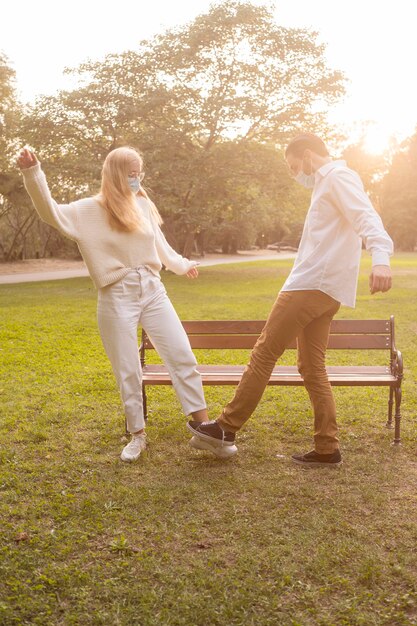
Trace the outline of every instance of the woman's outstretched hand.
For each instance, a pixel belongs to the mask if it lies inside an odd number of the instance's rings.
[[[198,271],[197,267],[198,263],[197,262],[193,262],[196,264],[187,272],[186,276],[189,278],[193,279],[198,277]]]
[[[20,152],[17,161],[18,167],[21,169],[26,169],[32,167],[38,163],[38,160],[35,154],[27,148],[23,148]]]

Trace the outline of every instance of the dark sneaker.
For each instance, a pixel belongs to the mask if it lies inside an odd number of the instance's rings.
[[[339,448],[330,454],[320,454],[315,451],[314,450],[308,453],[304,454],[296,454],[292,455],[292,461],[297,464],[302,465],[306,467],[321,467],[338,466],[342,464],[342,459],[341,454]]]
[[[237,454],[237,448],[234,443],[235,439],[235,433],[224,431],[215,420],[203,423],[192,421],[188,422],[187,427],[193,434],[190,444],[194,449],[208,450],[220,458],[228,458]]]

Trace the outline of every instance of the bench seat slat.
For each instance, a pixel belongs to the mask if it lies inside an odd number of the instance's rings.
[[[385,366],[360,366],[356,367],[342,366],[327,367],[330,384],[337,386],[347,385],[352,386],[358,385],[363,386],[389,386],[396,382],[396,378],[390,372],[389,368]],[[239,383],[245,366],[237,366],[199,365],[198,370],[202,376],[203,384],[216,385],[235,385]],[[301,386],[305,383],[295,366],[279,366],[274,369],[268,385],[278,385]],[[164,365],[146,365],[143,369],[143,384],[148,385],[171,385],[171,379]]]

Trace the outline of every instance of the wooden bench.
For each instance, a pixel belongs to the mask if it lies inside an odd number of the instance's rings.
[[[403,369],[402,354],[396,349],[395,339],[394,316],[387,320],[333,320],[331,325],[328,349],[343,350],[385,350],[389,352],[386,366],[332,366],[327,368],[330,383],[334,386],[389,386],[388,416],[386,427],[393,428],[393,406],[395,401],[394,421],[395,425],[394,444],[400,444],[401,405]],[[183,321],[183,325],[186,331],[193,349],[252,349],[266,321]],[[147,418],[147,406],[146,387],[150,385],[172,385],[171,379],[164,364],[146,364],[146,351],[154,348],[147,334],[143,330],[140,348],[140,358],[143,370],[143,397],[145,418]],[[201,374],[203,385],[238,385],[244,370],[245,365],[231,365],[213,364],[211,365],[199,365],[198,369]],[[302,386],[304,382],[296,366],[278,366],[274,368],[268,384],[283,386]],[[288,349],[296,349],[296,342],[293,342]]]

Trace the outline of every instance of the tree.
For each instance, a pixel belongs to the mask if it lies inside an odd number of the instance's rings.
[[[316,44],[317,33],[300,29],[287,29],[276,24],[270,8],[230,0],[212,6],[208,13],[197,17],[193,23],[158,36],[149,42],[142,42],[140,54],[157,69],[159,81],[172,86],[172,91],[183,120],[187,122],[202,146],[207,149],[220,138],[236,136],[249,140],[265,140],[283,143],[296,128],[319,128],[323,123],[323,104],[333,103],[344,91],[342,73],[327,69],[324,57],[324,46]]]
[[[239,232],[241,241],[255,240],[258,228],[270,229],[274,223],[287,222],[291,211],[285,216],[284,194],[292,187],[281,158],[272,157],[273,147],[280,148],[292,134],[303,128],[326,131],[325,108],[343,94],[343,76],[326,65],[323,46],[317,44],[317,35],[307,30],[283,28],[277,25],[270,8],[229,0],[212,6],[209,11],[184,27],[171,30],[139,44],[138,50],[118,55],[108,55],[103,61],[89,62],[71,71],[79,78],[80,88],[39,100],[24,122],[24,136],[37,149],[51,179],[57,199],[95,193],[98,188],[101,164],[108,151],[120,145],[129,144],[141,148],[146,156],[147,182],[172,234],[186,253],[193,244],[194,236],[203,230],[220,231]],[[280,169],[281,174],[274,179],[274,170],[267,167]]]
[[[394,157],[389,171],[383,180],[381,198],[382,216],[388,231],[393,238],[397,248],[404,250],[414,250],[417,245],[417,132],[402,144],[401,148]]]
[[[28,213],[28,202],[23,191],[23,185],[14,163],[14,159],[18,143],[18,129],[22,108],[16,97],[15,88],[15,72],[11,67],[8,58],[0,52],[0,234],[0,252],[6,260],[12,258],[17,254],[16,250],[22,251],[25,245],[26,237],[33,223],[33,219]]]
[[[265,244],[277,240],[277,231],[289,233],[293,224],[303,220],[308,201],[308,193],[303,191],[290,177],[282,153],[273,146],[253,141],[224,141],[217,144],[211,151],[202,176],[196,183],[195,195],[201,199],[201,209],[193,213],[194,219],[192,225],[195,232],[206,231],[206,243],[222,248],[223,252],[228,253],[253,245],[261,235]],[[176,215],[177,219],[182,217],[191,225],[191,216],[185,210],[183,217],[181,213]]]
[[[15,83],[15,72],[10,66],[8,58],[4,54],[0,52],[0,157],[3,170],[10,157],[10,151],[13,146],[14,131],[16,126],[16,118],[19,112],[19,107],[16,99],[14,81]]]
[[[385,153],[383,154],[372,154],[366,151],[362,141],[361,143],[350,145],[344,150],[343,157],[346,161],[348,166],[357,172],[360,176],[365,188],[372,198],[376,201],[379,195],[380,184],[383,177],[387,172],[389,167],[389,155]]]

